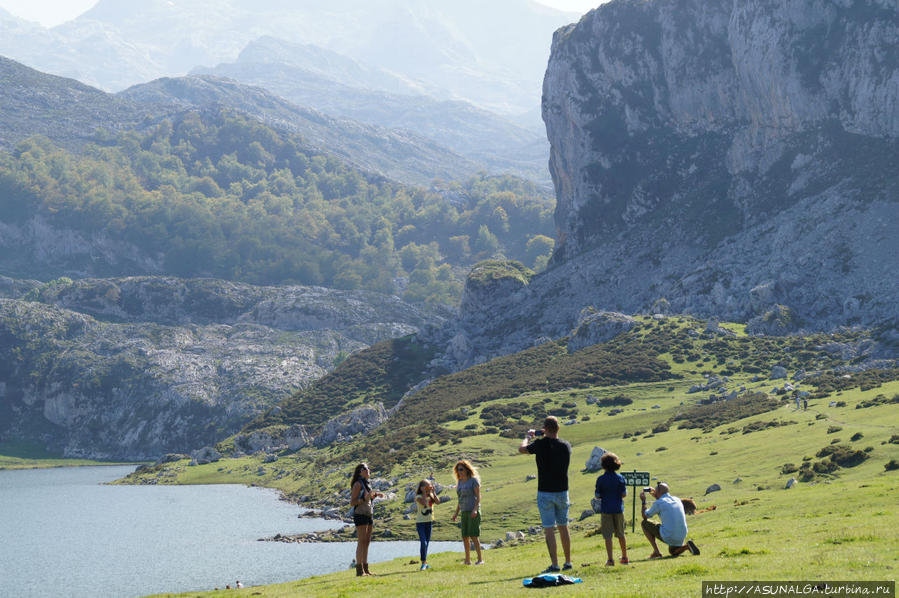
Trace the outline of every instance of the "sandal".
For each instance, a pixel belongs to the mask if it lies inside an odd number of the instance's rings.
[[[615,563],[613,559],[609,559],[606,563],[606,566],[614,566],[615,564]]]
[[[629,559],[627,558],[623,558],[618,562],[622,565],[626,565],[629,564]]]

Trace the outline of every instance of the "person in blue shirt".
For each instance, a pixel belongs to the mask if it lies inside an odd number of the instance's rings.
[[[653,548],[653,553],[648,557],[651,559],[663,557],[657,545],[657,540],[661,540],[669,546],[669,552],[673,557],[689,550],[694,555],[701,553],[692,540],[687,540],[688,529],[683,505],[680,499],[669,494],[669,486],[661,481],[655,488],[649,488],[651,494],[656,500],[650,508],[646,509],[646,494],[645,490],[640,494],[643,531]],[[661,520],[660,525],[648,519],[657,513]]]
[[[601,532],[605,541],[607,560],[606,566],[614,566],[612,536],[617,536],[621,549],[621,558],[619,562],[623,565],[629,563],[625,535],[625,522],[623,512],[623,500],[627,494],[627,489],[624,477],[616,471],[621,468],[621,461],[617,455],[608,451],[601,457],[601,465],[605,473],[597,478],[595,488],[595,495],[601,502]]]

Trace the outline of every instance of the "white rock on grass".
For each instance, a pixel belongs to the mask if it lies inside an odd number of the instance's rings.
[[[587,472],[595,472],[601,470],[601,458],[607,451],[599,447],[594,447],[589,458],[586,462],[585,468]]]

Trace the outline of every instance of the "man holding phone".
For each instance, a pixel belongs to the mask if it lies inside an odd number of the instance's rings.
[[[544,573],[550,573],[572,569],[570,539],[568,527],[568,512],[570,504],[568,493],[568,479],[567,475],[571,453],[571,444],[558,438],[559,424],[557,417],[549,416],[544,420],[544,427],[542,431],[528,430],[519,447],[519,454],[535,454],[538,473],[538,485],[537,502],[551,563]],[[559,536],[565,557],[565,564],[560,569],[558,562],[555,534],[556,527],[559,531]]]
[[[691,540],[687,540],[688,529],[683,505],[680,499],[670,494],[668,484],[661,482],[654,488],[644,488],[640,495],[643,531],[653,548],[653,553],[648,557],[651,559],[663,557],[657,545],[657,540],[660,540],[669,546],[669,555],[676,556],[687,551],[695,555],[701,554],[698,548]],[[646,509],[646,494],[651,494],[656,500],[650,508]],[[648,519],[657,513],[661,520],[660,525]]]

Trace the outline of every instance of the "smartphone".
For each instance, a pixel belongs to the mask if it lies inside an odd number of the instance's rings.
[[[544,431],[543,430],[539,430],[535,431],[535,437],[540,437],[544,435]]]

